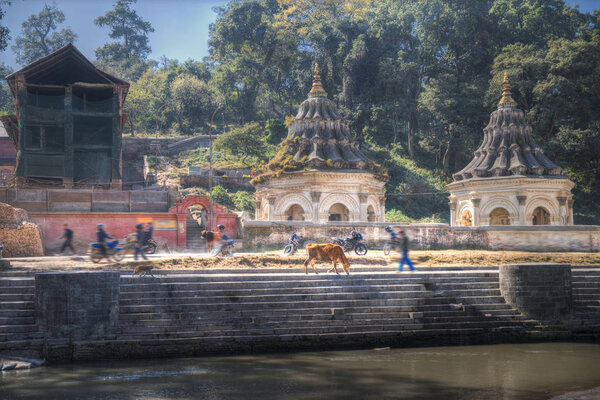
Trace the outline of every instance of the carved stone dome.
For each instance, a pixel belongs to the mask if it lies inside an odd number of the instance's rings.
[[[306,100],[301,103],[297,115],[288,127],[288,135],[281,145],[278,153],[266,166],[265,171],[259,171],[259,175],[267,174],[271,171],[280,171],[289,172],[304,169],[331,170],[362,170],[373,172],[379,180],[387,180],[387,172],[382,168],[368,159],[361,150],[358,142],[352,138],[349,126],[338,111],[335,103],[327,98],[327,94],[323,88],[317,65],[316,64],[312,88]]]
[[[497,109],[491,114],[489,123],[484,129],[484,138],[482,144],[474,153],[474,158],[465,168],[453,175],[454,181],[459,181],[474,178],[515,175],[524,176],[565,176],[564,170],[551,161],[533,139],[531,126],[526,122],[524,112],[517,108],[517,104],[512,98],[507,76],[505,73],[503,95]]]

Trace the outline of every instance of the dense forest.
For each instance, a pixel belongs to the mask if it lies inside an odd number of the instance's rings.
[[[135,0],[118,0],[112,10],[94,20],[96,24],[112,29],[106,44],[96,50],[97,66],[132,82],[126,105],[129,118],[125,135],[191,135],[208,133],[211,114],[220,102],[226,105],[215,121],[216,132],[226,132],[216,145],[222,161],[252,166],[269,156],[286,132],[285,126],[310,89],[313,64],[318,61],[326,89],[352,127],[353,133],[370,156],[390,170],[387,207],[389,220],[447,220],[448,208],[444,187],[452,174],[466,165],[482,139],[482,130],[500,97],[502,76],[507,71],[518,106],[525,110],[535,136],[550,158],[563,167],[575,184],[575,223],[600,224],[600,73],[600,11],[585,14],[559,0],[234,0],[217,11],[218,17],[207,38],[190,38],[190,42],[208,39],[210,55],[203,60],[150,60],[148,33],[153,31],[151,21],[145,21],[135,12]],[[24,22],[14,50],[16,59],[24,65],[78,37],[66,27],[63,14],[55,7],[47,7]],[[4,85],[0,97],[2,112],[11,112],[11,99]],[[0,29],[0,47],[6,47],[6,30]],[[189,160],[204,161],[197,155]],[[4,64],[1,73],[10,72]]]

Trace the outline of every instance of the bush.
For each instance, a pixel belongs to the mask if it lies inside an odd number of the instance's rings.
[[[233,199],[236,209],[240,211],[245,211],[253,214],[255,211],[255,199],[254,195],[248,192],[244,191],[239,191],[233,195]]]
[[[231,195],[226,189],[220,186],[214,186],[213,189],[213,201],[228,208],[233,209],[235,208],[235,204]]]
[[[413,222],[414,220],[405,215],[402,211],[394,209],[390,210],[387,210],[385,216],[385,221],[388,222],[403,222],[407,223],[409,222]]]

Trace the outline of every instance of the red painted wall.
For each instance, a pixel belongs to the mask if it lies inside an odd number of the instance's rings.
[[[177,241],[176,215],[167,213],[29,213],[31,220],[40,226],[45,248],[53,248],[59,246],[62,241],[58,239],[62,234],[62,224],[67,223],[74,232],[76,242],[94,242],[96,236],[97,224],[103,223],[108,234],[120,240],[126,235],[135,231],[135,225],[140,222],[152,222],[155,227],[153,236],[157,239],[165,240],[170,246],[178,246]],[[157,229],[157,221],[171,221],[174,225],[172,230],[163,230]]]
[[[105,231],[114,238],[121,240],[126,235],[135,231],[135,224],[153,222],[154,228],[153,236],[160,244],[164,242],[173,247],[186,247],[186,226],[187,210],[190,206],[198,204],[208,209],[209,200],[204,196],[198,196],[192,195],[187,197],[179,202],[166,213],[144,213],[140,212],[124,213],[76,212],[55,212],[29,213],[30,219],[40,227],[45,248],[53,249],[59,246],[62,240],[58,239],[62,234],[62,224],[67,223],[74,232],[74,240],[78,243],[95,241],[97,226],[100,222],[105,225]],[[217,205],[213,205],[213,231],[218,224],[223,224],[225,228],[224,233],[233,238],[238,236],[237,216],[227,212]]]

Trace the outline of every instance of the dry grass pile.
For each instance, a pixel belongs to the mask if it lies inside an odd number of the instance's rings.
[[[495,266],[503,264],[524,263],[558,263],[576,265],[600,265],[600,253],[566,252],[547,253],[529,252],[505,251],[415,251],[410,253],[412,261],[418,264],[422,264],[434,266]]]

